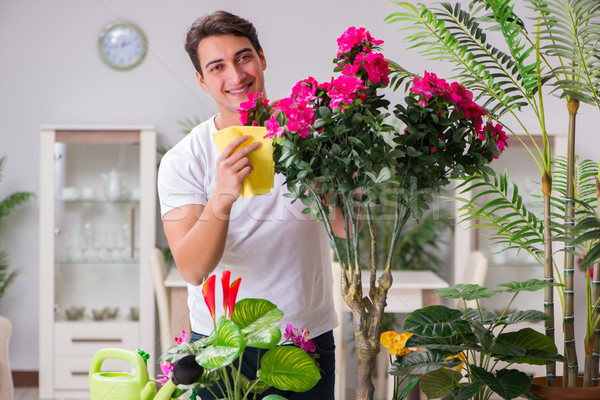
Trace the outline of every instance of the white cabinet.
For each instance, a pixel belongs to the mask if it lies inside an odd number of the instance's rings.
[[[40,134],[40,182],[39,279],[40,313],[39,317],[40,399],[89,399],[88,376],[89,362],[99,348],[119,347],[131,350],[142,349],[151,355],[148,365],[151,375],[158,350],[155,339],[154,293],[148,258],[155,244],[156,186],[156,133],[152,126],[97,127],[42,126]]]

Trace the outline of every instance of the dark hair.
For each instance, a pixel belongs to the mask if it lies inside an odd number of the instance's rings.
[[[257,32],[253,24],[249,21],[234,14],[224,11],[218,11],[205,15],[196,19],[190,27],[186,35],[185,48],[196,70],[202,75],[202,72],[198,55],[198,46],[201,40],[207,37],[231,34],[231,35],[247,37],[250,41],[255,50],[259,53],[261,48],[258,38]]]

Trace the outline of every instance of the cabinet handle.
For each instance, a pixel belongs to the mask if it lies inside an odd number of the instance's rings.
[[[122,339],[118,338],[73,338],[71,339],[72,343],[95,343],[99,342],[106,343],[122,343]]]
[[[89,371],[71,371],[71,375],[74,376],[89,376]]]

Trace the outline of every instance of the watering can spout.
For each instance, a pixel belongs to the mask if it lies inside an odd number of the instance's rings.
[[[155,396],[154,390],[151,394],[153,397],[142,397],[142,400],[170,400],[172,395],[177,387],[177,386],[171,379],[164,383],[164,384]]]

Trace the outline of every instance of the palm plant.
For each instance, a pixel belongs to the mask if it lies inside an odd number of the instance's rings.
[[[544,221],[528,209],[515,183],[510,180],[506,172],[491,176],[470,176],[457,187],[460,193],[478,192],[470,199],[456,198],[465,204],[459,209],[464,219],[473,222],[473,228],[484,228],[494,233],[492,238],[495,242],[530,254],[540,265],[544,265]],[[593,215],[597,215],[596,178],[599,166],[591,160],[579,161],[576,156],[576,166],[574,170],[574,197],[576,232],[594,228]],[[565,210],[570,200],[566,197],[567,189],[566,185],[568,170],[566,157],[557,157],[553,159],[554,195],[550,196],[554,210],[551,230],[554,238],[564,241],[569,228],[565,221]],[[597,386],[597,377],[598,365],[592,365],[592,351],[597,340],[594,334],[599,322],[598,318],[595,314],[598,300],[597,294],[592,292],[588,281],[586,316],[586,335],[584,343],[586,351],[586,368],[584,381],[588,381],[590,386]],[[569,243],[574,247],[567,252],[574,255],[587,255],[582,266],[595,257],[592,247],[593,232],[586,235],[579,235],[576,241]],[[564,287],[558,289],[564,303]]]
[[[508,131],[524,144],[516,132],[524,132],[530,139],[530,147],[525,146],[540,171],[544,199],[543,242],[543,259],[545,280],[553,281],[552,220],[551,206],[552,184],[551,157],[544,107],[544,89],[549,88],[554,93],[566,99],[569,113],[569,150],[566,188],[568,197],[573,199],[572,184],[574,157],[575,119],[579,101],[596,105],[600,110],[600,60],[596,48],[600,40],[600,4],[595,0],[527,0],[534,14],[531,18],[537,20],[534,33],[529,33],[523,19],[514,13],[515,2],[508,0],[473,0],[467,12],[459,4],[451,5],[447,3],[430,6],[397,1],[403,11],[389,15],[388,22],[408,22],[406,29],[416,30],[406,38],[429,59],[451,63],[457,76],[482,99],[495,118],[502,120]],[[573,256],[566,252],[564,269],[566,290],[564,314],[566,353],[568,372],[563,374],[565,385],[575,386],[577,382],[577,360],[574,345],[572,292]],[[550,318],[545,323],[546,335],[554,339],[553,288],[547,287],[544,296],[544,309]],[[541,147],[536,144],[521,112],[526,107],[538,121],[537,131],[542,135],[543,141]],[[487,41],[486,31],[499,30],[509,51],[505,53]],[[555,363],[547,363],[547,383],[554,385]],[[565,220],[572,226],[573,205],[569,201],[565,205]],[[567,236],[573,234],[567,229]]]
[[[6,228],[6,217],[8,217],[15,208],[27,202],[33,197],[33,193],[27,192],[16,192],[7,196],[0,201],[0,233]],[[10,270],[9,257],[7,250],[0,250],[0,301],[1,301],[7,289],[14,281],[18,274],[18,270],[14,269]],[[3,168],[6,157],[0,157],[0,174]]]

